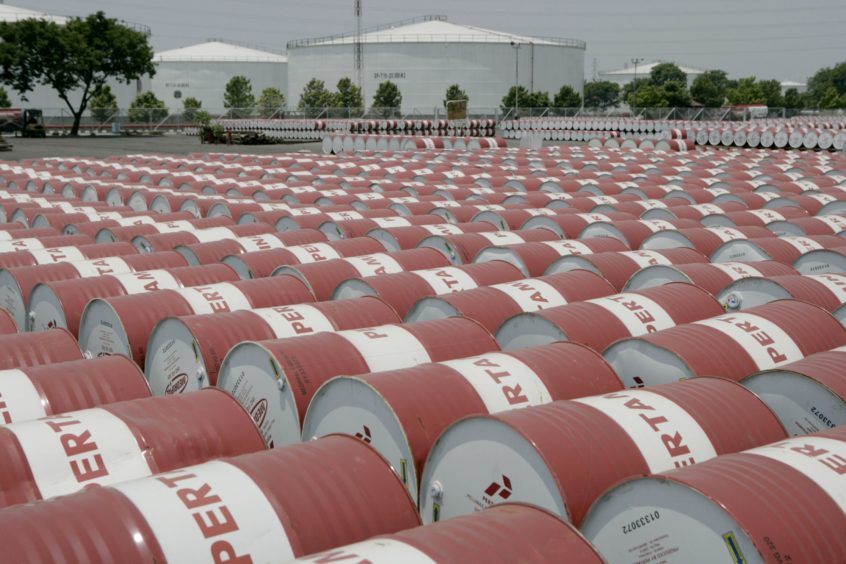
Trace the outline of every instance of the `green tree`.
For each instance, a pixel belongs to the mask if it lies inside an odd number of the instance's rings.
[[[824,91],[816,104],[820,109],[834,109],[846,107],[846,96],[839,95],[835,86],[829,86],[825,92]]]
[[[448,102],[462,100],[469,101],[469,98],[465,91],[461,89],[458,84],[453,84],[447,88],[443,104],[446,109],[448,105]]]
[[[0,87],[0,108],[8,108],[12,106],[10,99],[6,90],[2,87]]]
[[[188,97],[183,100],[183,117],[188,121],[193,122],[198,112],[202,107],[202,102],[194,97]]]
[[[582,106],[582,99],[581,95],[568,85],[563,85],[555,96],[553,102],[554,107],[559,108],[577,108]]]
[[[768,107],[778,108],[784,106],[784,100],[781,91],[781,85],[779,81],[774,79],[772,80],[763,80],[758,82],[759,85],[765,98],[765,102]]]
[[[118,110],[118,105],[117,100],[109,85],[105,85],[97,89],[90,102],[91,113],[95,120],[100,123],[105,123],[114,117]]]
[[[690,89],[690,94],[695,101],[706,107],[721,107],[725,102],[726,96],[730,83],[726,72],[721,70],[710,70],[696,77],[692,83]]]
[[[807,95],[816,106],[825,97],[830,98],[828,91],[829,88],[834,88],[838,96],[846,94],[846,62],[842,62],[832,67],[828,67],[818,70],[808,81]]]
[[[651,86],[652,84],[650,78],[637,78],[625,84],[622,89],[622,97],[631,107],[630,99],[634,93],[647,86]]]
[[[281,111],[285,108],[287,101],[283,93],[277,87],[267,87],[262,91],[257,103],[259,115],[264,118],[270,118],[271,116],[280,117],[284,117]]]
[[[801,109],[805,107],[806,103],[805,97],[795,88],[790,88],[786,90],[783,98],[784,100],[784,107],[791,109]]]
[[[673,63],[662,63],[655,66],[651,69],[649,79],[654,86],[659,87],[669,82],[682,82],[686,87],[687,81],[687,76],[678,66]]]
[[[245,118],[251,116],[256,104],[251,82],[248,78],[242,75],[236,75],[231,78],[225,87],[224,96],[224,108],[228,109],[229,116],[235,118]]]
[[[62,25],[43,20],[31,19],[0,23],[0,82],[12,87],[24,97],[39,85],[47,85],[53,88],[68,107],[74,119],[70,134],[77,136],[81,119],[95,93],[110,78],[128,84],[144,75],[154,76],[153,53],[146,34],[126,26],[114,19],[107,18],[101,11],[84,18],[72,18]]]
[[[691,104],[691,97],[686,87],[686,83],[681,81],[670,81],[664,83],[659,89],[660,95],[666,103],[666,107],[689,107]]]
[[[616,107],[620,101],[620,86],[614,82],[608,81],[591,81],[584,84],[584,100],[585,106],[592,107],[603,108]]]
[[[359,114],[363,112],[364,103],[360,88],[352,82],[351,78],[345,77],[340,79],[336,86],[336,92],[334,95],[334,106],[345,109],[349,112],[354,112]]]
[[[131,104],[129,110],[129,121],[135,123],[156,123],[165,119],[168,115],[168,110],[164,102],[160,100],[150,91],[146,91],[137,95]]]
[[[380,83],[373,98],[372,106],[375,108],[380,108],[384,109],[383,114],[392,115],[400,108],[402,101],[402,95],[397,85],[390,81],[385,81]]]
[[[644,108],[669,107],[669,103],[665,96],[664,87],[659,87],[649,83],[637,89],[637,91],[630,94],[627,101],[630,107],[635,108]]]
[[[537,109],[542,108],[548,108],[552,106],[552,102],[549,96],[548,92],[540,91],[529,94],[529,107]]]
[[[299,100],[298,108],[306,113],[310,117],[316,117],[326,108],[331,106],[333,102],[333,95],[325,86],[324,82],[313,77],[305,86]]]
[[[211,122],[211,116],[206,110],[199,109],[194,112],[192,121],[195,125],[208,126]]]
[[[766,102],[766,95],[754,76],[738,79],[737,84],[727,90],[727,97],[729,104],[734,105],[763,104]]]
[[[503,111],[513,110],[515,107],[520,108],[526,108],[533,107],[534,101],[526,88],[522,86],[512,86],[502,100],[501,104]]]

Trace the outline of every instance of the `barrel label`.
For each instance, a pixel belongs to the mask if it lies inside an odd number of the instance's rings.
[[[239,288],[229,283],[216,284],[178,289],[177,291],[186,301],[195,314],[202,314],[223,313],[248,309],[252,309],[251,303]]]
[[[723,243],[735,240],[746,239],[748,238],[740,231],[731,227],[714,226],[710,227],[706,227],[705,229],[719,238]]]
[[[519,408],[545,404],[552,401],[551,395],[543,382],[531,368],[521,361],[509,355],[500,353],[491,353],[474,357],[448,361],[439,363],[458,372],[474,389],[490,414]]]
[[[43,399],[27,375],[22,370],[13,369],[0,371],[0,426],[16,422],[25,421],[41,418],[47,415]]]
[[[663,255],[654,251],[638,250],[636,251],[621,251],[619,254],[627,257],[634,261],[639,267],[644,268],[648,266],[659,265],[672,265],[672,262]]]
[[[333,549],[328,551],[299,558],[295,562],[318,564],[337,563],[362,564],[393,564],[399,562],[406,564],[435,564],[434,560],[418,549],[405,543],[389,538],[377,538],[370,540]]]
[[[846,447],[846,442],[828,438],[810,435],[791,439],[782,442],[749,450],[745,453],[769,458],[791,467],[808,477],[819,487],[826,492],[842,511],[846,512]]]
[[[587,198],[589,200],[594,203],[598,205],[613,205],[619,203],[619,200],[611,196],[603,195],[598,196],[591,196]]]
[[[596,305],[604,309],[613,315],[624,325],[631,336],[637,336],[655,332],[676,326],[675,322],[669,314],[655,301],[642,295],[633,293],[624,293],[611,296],[589,300],[583,302]]]
[[[653,233],[666,230],[675,231],[677,230],[675,226],[671,223],[665,220],[639,220],[639,222],[653,232]]]
[[[659,200],[651,199],[649,200],[636,200],[635,203],[646,210],[661,209],[665,209],[669,206]],[[674,229],[674,227],[665,227],[661,229]],[[649,220],[652,221],[659,221],[657,220]]]
[[[716,452],[708,436],[696,420],[680,406],[664,396],[644,390],[626,390],[605,395],[577,399],[573,401],[588,405],[600,411],[620,425],[642,454],[651,472],[656,473],[687,466],[716,457]]]
[[[339,221],[358,220],[365,219],[363,215],[359,211],[348,210],[347,211],[333,212],[328,212],[326,215],[335,221]]]
[[[151,216],[136,216],[132,217],[124,217],[113,219],[118,225],[123,227],[128,226],[142,225],[155,223],[155,218]]]
[[[751,210],[747,210],[748,213],[757,217],[767,224],[777,221],[784,221],[785,217],[780,213],[770,209],[755,209]]]
[[[817,216],[816,219],[824,223],[830,227],[836,233],[846,230],[846,219],[840,216],[836,215],[825,215],[821,216]]]
[[[527,214],[534,217],[539,216],[553,216],[557,215],[555,211],[547,208],[531,208],[529,209],[523,209]]]
[[[746,352],[759,370],[764,370],[802,359],[804,355],[794,341],[783,329],[772,322],[757,315],[746,313],[736,313],[694,322],[694,324],[706,326],[719,331],[738,343]]]
[[[394,258],[385,253],[377,253],[373,254],[354,257],[348,257],[344,259],[350,265],[363,277],[388,274],[402,272],[404,269]]]
[[[287,250],[293,254],[301,264],[311,263],[334,259],[341,258],[340,254],[331,246],[325,243],[313,243],[311,244],[287,247]]]
[[[461,234],[465,232],[462,229],[456,225],[452,224],[436,224],[432,225],[423,225],[419,227],[421,227],[430,233],[434,235],[448,235]]]
[[[811,239],[806,237],[787,236],[778,238],[786,242],[803,254],[815,250],[821,250],[825,248],[822,245]]]
[[[186,220],[179,220],[175,221],[153,224],[153,227],[158,230],[159,233],[167,233],[187,231],[188,232],[195,232],[196,230],[192,223]]]
[[[838,199],[829,194],[807,194],[807,196],[812,198],[824,205],[832,202]]]
[[[297,216],[318,215],[324,212],[317,207],[308,206],[308,207],[291,208],[290,213],[293,216]]]
[[[583,220],[588,224],[600,222],[611,222],[610,217],[604,214],[596,213],[579,213],[574,215]]]
[[[567,301],[556,288],[541,280],[531,278],[512,282],[494,285],[490,287],[508,295],[520,308],[524,312],[536,311],[567,304]]]
[[[87,259],[77,247],[59,247],[58,248],[40,249],[34,249],[28,251],[37,263],[35,264],[52,264],[62,262],[66,262],[83,261]]]
[[[173,275],[165,270],[152,270],[148,271],[133,272],[115,275],[114,277],[123,287],[127,294],[135,294],[161,290],[178,288],[180,285]]]
[[[349,342],[358,350],[371,372],[375,372],[409,367],[431,362],[428,351],[416,337],[405,329],[396,325],[387,325],[379,327],[359,329],[339,332],[338,334]]]
[[[151,472],[144,454],[131,430],[121,419],[102,409],[96,408],[47,417],[32,421],[11,424],[7,427],[16,437],[24,453],[41,496],[45,498],[72,493],[92,484],[110,484],[142,477],[149,476]]]
[[[411,222],[407,218],[396,216],[398,217],[380,217],[370,218],[373,222],[381,228],[401,227],[405,227],[412,226]]]
[[[703,216],[708,215],[717,214],[721,214],[725,211],[719,206],[714,204],[706,203],[702,204],[695,204],[690,206],[691,208],[696,210],[700,212]]]
[[[846,275],[840,274],[823,274],[821,275],[807,275],[808,278],[815,280],[825,287],[842,303],[846,303]]]
[[[255,235],[236,238],[236,242],[243,248],[245,252],[251,252],[275,249],[281,248],[285,248],[284,243],[277,237],[273,234],[265,234],[261,235]]]
[[[521,236],[516,233],[508,231],[495,231],[491,232],[482,232],[478,234],[489,241],[494,246],[501,246],[524,243],[526,242]]]
[[[756,276],[764,276],[761,272],[749,264],[737,262],[727,262],[725,263],[711,263],[711,266],[727,274],[732,280],[736,280]]]
[[[217,228],[201,229],[193,231],[190,233],[201,243],[218,241],[237,238],[237,235],[229,229],[225,227],[215,227]]]
[[[207,562],[212,563],[235,562],[270,562],[287,561],[295,557],[286,532],[275,510],[260,488],[245,472],[226,462],[214,461],[142,479],[115,485],[114,489],[120,491],[140,512],[150,527],[168,562]]]
[[[289,305],[252,310],[259,317],[266,323],[277,338],[286,338],[312,334],[320,332],[335,331],[333,323],[320,310],[313,306],[305,304]]]
[[[476,289],[478,286],[477,282],[468,274],[459,268],[455,267],[445,267],[441,268],[413,271],[412,273],[425,281],[435,293],[435,295],[441,295],[464,290]]]
[[[554,250],[561,256],[570,256],[588,254],[592,254],[593,250],[583,242],[575,240],[559,240],[555,241],[545,241],[541,243]]]
[[[132,270],[130,266],[120,257],[105,257],[97,259],[72,262],[71,265],[82,278],[94,277],[111,274],[119,274],[128,272]]]

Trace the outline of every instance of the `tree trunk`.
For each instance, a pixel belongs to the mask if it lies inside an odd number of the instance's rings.
[[[73,122],[71,130],[69,134],[71,136],[78,136],[81,121],[82,117],[82,112],[73,112]]]

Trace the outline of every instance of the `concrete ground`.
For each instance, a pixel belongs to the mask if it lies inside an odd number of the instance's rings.
[[[25,159],[52,157],[105,157],[109,156],[142,153],[161,153],[182,155],[205,152],[222,152],[260,154],[287,153],[304,150],[322,153],[321,142],[293,144],[261,145],[246,146],[240,145],[213,145],[201,144],[198,137],[181,134],[167,134],[162,136],[131,137],[115,136],[82,136],[77,138],[61,137],[48,137],[44,139],[26,139],[18,137],[6,136],[6,141],[14,147],[12,151],[0,152],[0,161],[11,161]]]

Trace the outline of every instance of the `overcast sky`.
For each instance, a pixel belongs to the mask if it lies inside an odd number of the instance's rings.
[[[722,68],[735,77],[753,75],[763,78],[804,80],[819,68],[846,60],[846,0],[600,0],[596,2],[565,0],[429,0],[422,2],[403,0],[364,0],[364,23],[366,27],[425,14],[445,14],[453,22],[526,35],[576,38],[586,40],[585,75],[590,80],[595,66],[599,71],[620,68],[632,57],[670,61],[702,68]],[[110,16],[150,26],[156,50],[186,46],[212,38],[222,38],[250,44],[260,48],[283,50],[288,40],[354,31],[353,0],[232,0],[225,2],[202,0],[13,0],[9,3],[58,15],[84,15],[101,9]]]

